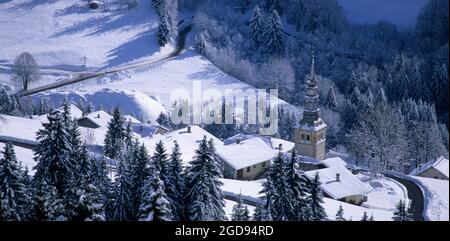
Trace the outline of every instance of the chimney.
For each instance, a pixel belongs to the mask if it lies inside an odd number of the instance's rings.
[[[143,126],[141,124],[140,126],[140,132],[144,131],[143,130]]]
[[[100,114],[98,112],[97,118],[100,118]]]
[[[188,126],[187,128],[187,132],[190,133],[191,133],[191,126]]]
[[[279,150],[283,150],[283,144],[281,142],[279,145]]]
[[[338,173],[336,173],[336,181],[339,182],[340,182],[340,174]]]
[[[241,143],[241,139],[239,138],[236,139],[236,144],[240,144]]]

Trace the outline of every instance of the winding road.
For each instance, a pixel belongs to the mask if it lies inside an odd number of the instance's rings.
[[[413,182],[409,180],[404,179],[394,175],[389,174],[385,174],[386,176],[395,180],[399,182],[407,188],[408,193],[408,197],[411,201],[409,211],[411,214],[411,218],[415,221],[425,221],[424,216],[423,218],[424,204],[424,196],[422,191],[419,186],[418,186]]]
[[[157,60],[151,60],[113,68],[102,71],[94,72],[90,72],[82,73],[78,74],[74,77],[54,83],[38,87],[17,93],[17,95],[22,96],[28,96],[36,94],[45,91],[54,89],[68,85],[81,82],[90,79],[104,76],[108,74],[116,73],[121,71],[135,68],[140,67],[146,65],[158,63],[172,58],[178,56],[185,47],[186,37],[188,33],[192,30],[192,23],[186,23],[182,20],[179,25],[179,31],[175,49],[171,53],[164,57]]]

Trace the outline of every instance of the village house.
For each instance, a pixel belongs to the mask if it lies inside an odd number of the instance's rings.
[[[225,178],[245,180],[253,180],[261,177],[270,166],[272,161],[281,150],[282,153],[291,151],[294,147],[294,143],[275,138],[268,137],[257,135],[251,135],[239,134],[224,141],[224,145],[223,148],[217,149],[217,154],[223,161],[223,166],[224,168],[223,173]]]
[[[346,168],[344,161],[333,158],[329,160],[325,160],[321,162],[327,168],[318,169],[305,172],[305,176],[312,181],[317,172],[321,183],[320,187],[323,191],[325,196],[333,199],[349,203],[351,204],[360,205],[367,200],[367,194],[373,190],[368,186],[361,181]]]
[[[437,158],[426,163],[413,170],[409,175],[416,176],[430,178],[445,180],[449,180],[449,160],[442,156],[438,158]]]

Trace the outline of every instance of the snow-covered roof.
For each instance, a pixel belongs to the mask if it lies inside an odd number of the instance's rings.
[[[276,156],[277,152],[269,146],[260,138],[252,138],[250,139],[244,140],[239,143],[236,142],[232,144],[226,145],[220,148],[217,148],[217,154],[225,161],[230,165],[237,170],[243,168],[257,164],[272,159]]]
[[[134,117],[130,115],[124,115],[124,118],[126,122],[130,122],[134,124],[141,124],[141,122],[137,119]]]
[[[307,179],[313,180],[316,173],[318,172],[321,184],[321,189],[334,199],[340,199],[346,197],[357,195],[361,195],[369,193],[372,189],[361,181],[347,169],[341,165],[335,165],[327,168],[309,171],[304,174],[309,178]],[[340,181],[337,181],[336,174],[339,174]]]
[[[158,130],[162,128],[162,129],[167,130],[165,127],[157,126],[159,125],[146,124],[132,123],[132,129],[134,133],[140,136],[140,138],[148,137],[152,137]]]
[[[98,110],[100,111],[97,111],[90,113],[80,119],[86,118],[87,119],[88,119],[96,124],[100,127],[107,127],[108,125],[108,124],[112,118],[112,116],[108,114],[108,113],[102,110]]]
[[[182,155],[181,157],[184,165],[188,165],[195,155],[195,150],[198,149],[198,145],[205,135],[208,140],[212,138],[214,142],[217,149],[221,148],[223,145],[222,141],[215,137],[211,134],[200,127],[195,125],[192,125],[190,134],[188,131],[188,127],[184,128],[164,134],[165,135],[158,134],[151,137],[142,138],[141,140],[147,148],[150,154],[152,155],[157,143],[160,141],[162,141],[166,149],[170,153],[175,141],[179,144]]]
[[[265,142],[270,148],[278,150],[280,144],[282,144],[282,151],[285,152],[292,150],[295,146],[295,143],[288,141],[280,139],[267,136],[263,136],[256,134],[238,134],[234,136],[227,139],[223,141],[225,145],[235,144],[238,140],[243,141],[254,138],[258,138]]]
[[[446,158],[442,156],[438,158],[430,161],[419,167],[413,170],[410,174],[411,175],[418,175],[426,171],[431,168],[433,168],[435,169],[444,175],[448,178],[449,176],[449,160]]]
[[[338,165],[346,167],[347,165],[347,163],[339,157],[334,157],[332,158],[328,158],[324,160],[323,160],[319,162],[323,164],[327,167],[330,167]]]

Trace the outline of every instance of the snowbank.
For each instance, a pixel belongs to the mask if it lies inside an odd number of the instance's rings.
[[[441,180],[429,178],[417,177],[411,177],[410,179],[420,186],[425,196],[425,205],[424,216],[427,220],[434,221],[449,221],[449,180]]]

